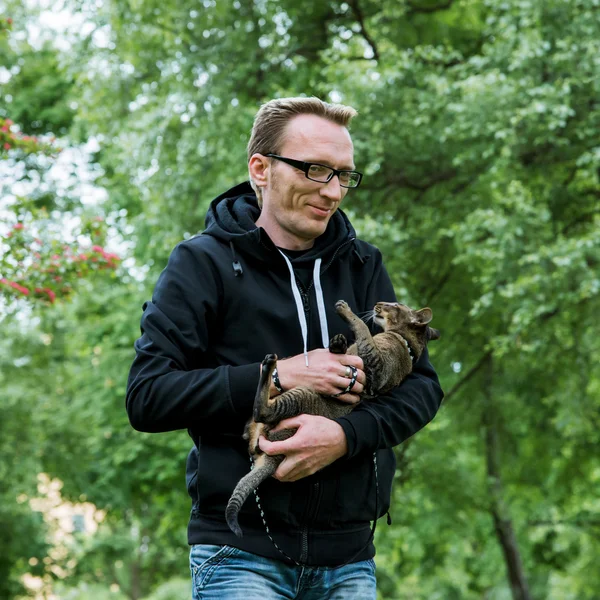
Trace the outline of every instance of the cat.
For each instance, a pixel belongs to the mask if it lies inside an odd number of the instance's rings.
[[[330,352],[338,354],[357,354],[363,359],[366,385],[361,397],[363,401],[385,393],[399,384],[412,370],[413,363],[418,360],[428,341],[440,338],[439,331],[428,326],[433,314],[429,307],[415,311],[400,303],[377,302],[373,310],[373,319],[384,331],[373,336],[365,323],[355,315],[345,301],[340,300],[335,305],[336,311],[348,324],[355,337],[355,343],[348,347],[346,338],[341,334],[334,336],[330,343]],[[277,356],[269,353],[262,362],[260,377],[254,404],[253,417],[246,426],[243,438],[249,441],[249,451],[255,467],[237,483],[226,508],[226,519],[230,529],[239,537],[243,537],[238,521],[238,513],[248,496],[263,481],[274,474],[285,455],[270,456],[263,453],[258,446],[259,435],[263,435],[271,441],[281,441],[292,436],[297,429],[288,429],[275,432],[271,431],[281,420],[301,414],[319,415],[332,419],[347,415],[355,406],[332,397],[321,395],[310,388],[302,387],[293,388],[273,398],[268,398],[272,374],[277,362]]]

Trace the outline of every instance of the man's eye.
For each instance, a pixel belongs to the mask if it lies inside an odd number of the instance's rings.
[[[309,171],[310,175],[322,175],[327,174],[330,170],[329,168],[319,165],[311,165]]]

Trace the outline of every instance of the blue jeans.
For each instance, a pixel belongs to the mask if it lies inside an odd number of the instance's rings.
[[[292,566],[280,561],[263,557],[229,546],[207,545],[193,545],[190,554],[190,565],[192,573],[192,600],[376,600],[375,564],[372,559],[349,564],[340,568]]]

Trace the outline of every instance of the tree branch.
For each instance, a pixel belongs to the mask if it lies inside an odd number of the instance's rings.
[[[513,600],[532,600],[524,570],[520,551],[513,525],[505,500],[505,494],[500,469],[500,451],[498,439],[496,406],[494,402],[493,385],[493,363],[490,355],[485,361],[485,372],[483,386],[483,401],[482,424],[484,431],[485,453],[487,477],[490,500],[489,512],[492,516],[497,539],[503,553]]]
[[[410,189],[421,192],[425,192],[435,185],[442,182],[450,180],[456,176],[457,172],[453,169],[449,169],[449,170],[434,174],[427,181],[421,182],[416,182],[407,178],[406,176],[401,173],[393,178],[386,181],[380,186],[368,186],[368,189],[375,190],[382,190],[392,186],[404,187]]]
[[[465,384],[485,365],[487,360],[492,356],[492,351],[490,350],[483,355],[476,365],[471,368],[471,370],[466,373],[444,396],[444,403],[447,403],[450,397],[457,393],[460,388]]]
[[[362,56],[350,56],[345,59],[345,60],[353,62],[364,61],[368,61],[375,60],[375,58],[373,57],[369,58]]]
[[[360,27],[360,33],[367,43],[371,48],[373,53],[373,59],[379,62],[380,58],[379,52],[375,42],[366,29],[364,20],[364,16],[360,7],[358,0],[348,0],[348,3],[352,9],[353,12]]]
[[[584,222],[591,222],[594,216],[600,214],[600,209],[581,214],[576,219],[569,223],[562,229],[561,233],[564,234],[568,233],[570,229],[571,229],[575,226]],[[600,192],[597,193],[600,195]]]
[[[556,520],[533,520],[527,521],[527,526],[566,526],[587,528],[590,527],[595,527],[600,528],[600,519],[575,519],[571,520],[565,519],[558,519]]]
[[[433,291],[429,293],[425,292],[424,299],[427,304],[432,304],[442,290],[444,286],[449,280],[454,269],[452,265],[450,265],[440,280],[438,280]]]
[[[406,176],[402,176],[397,180],[397,184],[402,182],[408,188],[423,192],[426,191],[438,183],[450,180],[455,177],[457,173],[455,169],[449,169],[449,170],[434,174],[428,181],[421,183],[417,183],[408,179]]]
[[[409,0],[406,2],[410,9],[408,14],[423,13],[432,13],[449,9],[453,5],[453,0],[447,0],[447,1],[434,6],[419,6]]]

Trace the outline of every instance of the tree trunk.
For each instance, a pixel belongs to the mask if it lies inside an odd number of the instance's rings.
[[[131,600],[138,600],[141,596],[141,570],[140,565],[139,558],[136,558],[131,565],[131,584],[130,589],[129,596]]]
[[[484,428],[488,482],[491,499],[490,512],[493,517],[496,535],[502,549],[512,594],[513,600],[532,600],[523,568],[521,557],[512,523],[503,499],[503,491],[499,465],[499,452],[495,410],[493,402],[492,383],[493,362],[490,355],[485,369],[484,396],[484,406],[482,423]]]

